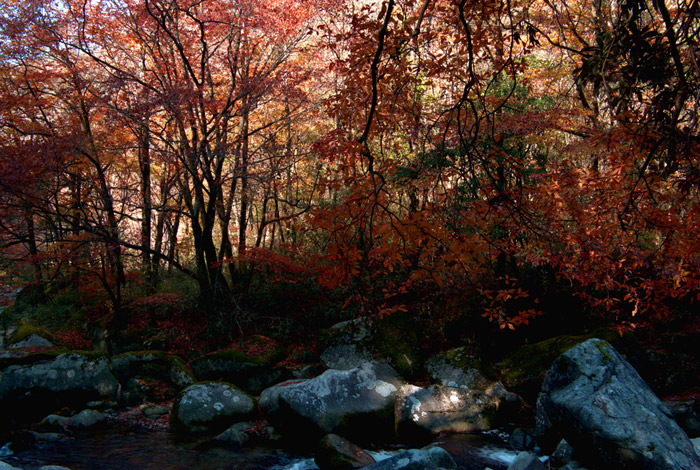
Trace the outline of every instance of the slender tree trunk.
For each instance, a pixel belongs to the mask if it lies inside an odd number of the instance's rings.
[[[150,141],[148,126],[148,119],[140,126],[138,138],[139,142],[138,156],[141,180],[142,215],[141,224],[141,244],[143,248],[141,256],[142,269],[145,279],[152,281],[152,270],[151,255],[149,249],[151,248],[152,226],[151,170]],[[153,284],[150,289],[154,289]]]
[[[248,187],[249,135],[249,111],[247,107],[247,99],[244,99],[243,112],[241,119],[241,124],[240,137],[241,141],[240,162],[240,204],[238,222],[239,227],[238,242],[238,252],[239,256],[244,255],[247,247],[246,241],[248,206],[249,202]],[[238,268],[241,272],[245,271],[245,267],[241,263]]]
[[[170,227],[168,243],[168,258],[172,260],[178,260],[177,253],[178,235],[181,216],[183,205],[183,197],[181,193],[178,198],[177,208],[174,219]],[[168,274],[172,274],[174,269],[173,263],[169,263],[168,270]]]
[[[38,257],[38,250],[33,217],[30,213],[25,215],[25,220],[27,228],[27,241],[32,265],[34,269],[36,282],[41,288],[43,281],[43,275],[40,263]]]

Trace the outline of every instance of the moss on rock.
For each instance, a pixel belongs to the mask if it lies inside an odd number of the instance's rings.
[[[132,351],[117,355],[112,360],[112,367],[115,373],[121,382],[124,382],[135,376],[143,376],[150,377],[169,382],[173,384],[180,389],[193,384],[196,380],[194,375],[183,359],[176,355],[164,351],[156,350],[149,350],[147,351]]]
[[[598,329],[586,335],[575,336],[565,335],[555,337],[536,343],[523,346],[507,356],[504,360],[492,367],[491,372],[508,388],[520,394],[528,401],[534,403],[548,369],[554,360],[569,349],[586,340],[594,337],[614,342],[618,334],[613,330],[607,329]]]
[[[18,327],[16,331],[12,334],[8,340],[8,345],[19,343],[29,338],[33,335],[36,335],[45,339],[55,344],[59,342],[50,332],[44,329],[28,323],[24,323]]]

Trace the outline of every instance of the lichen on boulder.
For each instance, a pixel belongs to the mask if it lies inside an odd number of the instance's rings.
[[[221,432],[233,424],[250,418],[255,408],[255,403],[253,399],[232,384],[220,382],[206,382],[192,385],[183,390],[176,399],[171,415],[171,427],[176,431],[198,433],[211,432],[209,433]]]
[[[0,373],[0,420],[12,422],[18,421],[23,422],[37,420],[65,406],[76,408],[84,408],[89,401],[115,398],[119,384],[110,369],[108,357],[100,353],[80,353],[74,352],[61,354],[54,358],[43,356],[41,361],[24,364],[16,364],[5,367]]]

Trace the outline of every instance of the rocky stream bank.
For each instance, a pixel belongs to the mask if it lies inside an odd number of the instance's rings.
[[[21,464],[17,456],[25,450],[117,429],[165,432],[189,450],[224,449],[244,453],[260,447],[294,449],[314,459],[294,468],[346,469],[363,468],[370,470],[479,468],[459,460],[446,445],[435,445],[454,433],[508,436],[502,444],[517,453],[502,468],[528,470],[551,468],[699,470],[700,402],[694,401],[662,402],[632,366],[607,340],[579,338],[540,373],[537,400],[523,399],[535,379],[522,380],[524,392],[508,389],[519,382],[504,373],[502,381],[492,379],[466,347],[440,353],[419,364],[407,352],[395,347],[390,354],[366,349],[368,330],[350,322],[337,325],[331,341],[320,357],[323,366],[285,367],[228,349],[204,355],[189,362],[163,351],[130,351],[112,356],[98,352],[67,351],[35,333],[19,339],[4,332],[0,360],[0,470]],[[81,468],[121,468],[104,460]],[[376,449],[393,449],[390,453],[376,454]],[[423,376],[427,381],[409,381]]]

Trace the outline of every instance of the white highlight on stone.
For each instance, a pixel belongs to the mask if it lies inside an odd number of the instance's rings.
[[[397,388],[392,384],[387,382],[381,381],[377,381],[377,385],[375,387],[375,391],[380,395],[385,398],[391,395],[392,393],[397,391]]]

